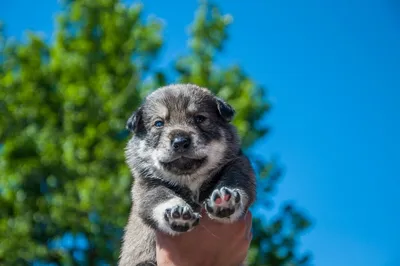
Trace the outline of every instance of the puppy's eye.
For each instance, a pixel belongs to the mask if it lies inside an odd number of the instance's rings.
[[[164,121],[160,120],[156,120],[158,121],[155,121],[154,126],[158,128],[165,126],[164,125]]]
[[[199,115],[195,116],[195,122],[199,124],[204,122],[206,119],[206,117],[202,115]]]

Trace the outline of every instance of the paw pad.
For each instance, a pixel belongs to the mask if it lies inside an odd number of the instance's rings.
[[[199,223],[200,214],[193,212],[191,208],[188,206],[178,206],[180,205],[170,208],[166,209],[165,212],[164,217],[167,222],[172,230],[178,232],[186,232],[190,230]]]
[[[219,218],[223,218],[228,217],[237,211],[241,203],[241,195],[237,189],[231,189],[224,187],[214,190],[211,195],[210,198],[205,201],[205,205],[207,212],[211,215]]]

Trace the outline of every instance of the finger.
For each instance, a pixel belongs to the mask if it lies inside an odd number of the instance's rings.
[[[252,231],[250,230],[248,234],[246,235],[245,239],[250,243],[252,241],[253,235]]]
[[[245,216],[246,230],[246,239],[251,240],[252,238],[252,215],[250,211],[248,211]]]
[[[249,209],[245,215],[245,217],[246,223],[250,223],[252,220],[252,214],[250,210]]]
[[[159,231],[156,231],[155,234],[156,236],[156,240],[157,246],[163,246],[170,241],[172,237],[169,235]]]

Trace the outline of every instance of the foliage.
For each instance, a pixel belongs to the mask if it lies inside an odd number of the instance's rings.
[[[264,88],[260,87],[238,66],[222,68],[215,65],[215,57],[223,48],[231,16],[221,14],[218,8],[208,3],[201,3],[191,29],[189,53],[175,60],[175,75],[171,78],[154,66],[163,41],[161,24],[156,18],[144,20],[141,5],[125,6],[116,0],[91,1],[87,0],[64,1],[57,23],[54,41],[49,44],[36,34],[29,33],[27,43],[18,43],[6,38],[2,28],[0,30],[0,144],[0,263],[10,265],[40,262],[70,265],[74,264],[95,265],[103,263],[115,264],[118,257],[122,231],[129,213],[131,176],[124,161],[123,151],[129,133],[124,129],[126,120],[147,93],[153,89],[170,82],[189,82],[208,87],[231,103],[238,110],[235,122],[243,139],[243,146],[248,147],[268,132],[260,122],[269,109]],[[308,259],[297,251],[297,238],[310,224],[299,212],[289,205],[270,221],[258,217],[254,218],[254,239],[250,252],[251,265],[308,265]],[[279,175],[273,163],[255,160],[263,193],[269,198]],[[261,208],[267,208],[260,202]]]

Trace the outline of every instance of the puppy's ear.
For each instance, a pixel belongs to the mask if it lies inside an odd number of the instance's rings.
[[[228,122],[230,122],[233,118],[235,114],[235,111],[233,107],[220,98],[216,97],[217,106],[219,113],[224,120]]]
[[[126,124],[126,129],[134,133],[137,133],[142,130],[144,126],[143,124],[142,115],[143,111],[141,106],[137,111],[134,112],[128,120]]]

